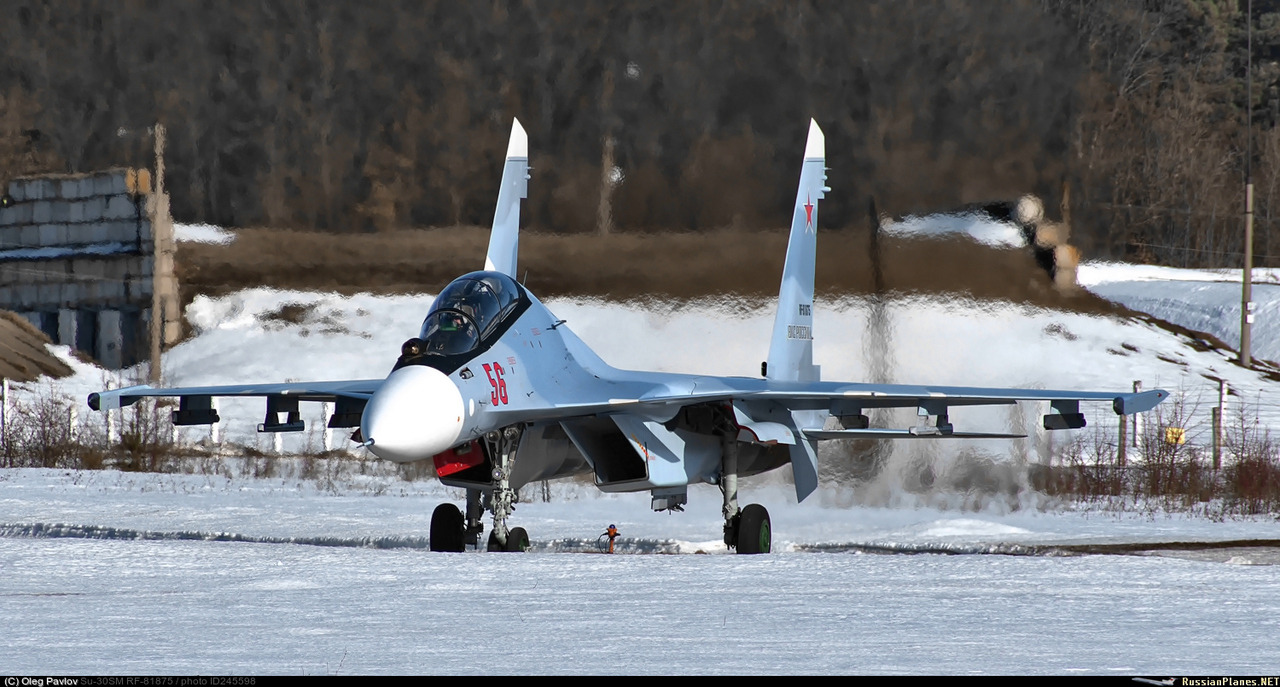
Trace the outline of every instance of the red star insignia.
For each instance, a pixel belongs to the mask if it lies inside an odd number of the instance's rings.
[[[803,206],[805,210],[806,214],[806,226],[811,228],[812,224],[812,217],[813,211],[815,207],[812,203],[810,198],[807,195],[806,200],[806,204]]]

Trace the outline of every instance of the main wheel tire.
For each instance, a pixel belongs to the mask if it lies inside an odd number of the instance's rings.
[[[434,511],[431,519],[429,543],[430,550],[434,552],[461,552],[465,551],[464,536],[464,518],[458,507],[449,503],[438,505]]]
[[[525,528],[517,527],[510,530],[506,544],[506,551],[511,552],[525,552],[530,548],[530,544],[528,535]]]
[[[767,510],[759,504],[750,504],[741,511],[738,529],[737,546],[737,554],[750,554],[769,553],[771,549],[771,522]]]

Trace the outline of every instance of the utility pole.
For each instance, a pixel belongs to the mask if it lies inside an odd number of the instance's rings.
[[[1131,446],[1135,448],[1140,448],[1140,439],[1144,433],[1145,428],[1143,422],[1143,418],[1141,413],[1135,413],[1132,415],[1133,431],[1131,441]],[[1142,389],[1142,382],[1136,379],[1133,383],[1133,393],[1140,393]]]
[[[1213,430],[1213,468],[1216,472],[1221,469],[1221,460],[1223,441],[1223,434],[1224,416],[1228,392],[1228,388],[1225,380],[1219,380],[1218,401],[1212,410]]]
[[[1246,170],[1244,260],[1242,279],[1242,306],[1239,363],[1244,366],[1251,366],[1251,327],[1254,317],[1254,304],[1251,293],[1253,258],[1253,186],[1251,173],[1252,151],[1252,94],[1251,66],[1252,62],[1252,0],[1248,1],[1246,21],[1248,25],[1246,86],[1247,90],[1246,115]]]
[[[164,247],[158,237],[157,218],[160,210],[158,206],[163,202],[167,205],[164,186],[164,162],[165,128],[157,122],[153,129],[153,138],[156,170],[155,183],[148,209],[152,228],[153,244],[152,283],[152,303],[149,328],[150,349],[148,379],[153,384],[158,384],[161,379],[161,358],[164,335],[164,312],[162,291],[157,286],[156,275],[160,267],[160,261]],[[163,211],[167,214],[169,208],[165,207]]]
[[[158,384],[162,375],[161,357],[164,346],[174,343],[180,334],[181,314],[179,308],[178,288],[174,268],[176,249],[172,219],[165,178],[165,150],[166,130],[162,124],[156,123],[152,129],[155,153],[155,184],[148,198],[147,209],[153,240],[153,256],[151,273],[152,293],[150,328],[150,362],[148,379],[153,384]]]

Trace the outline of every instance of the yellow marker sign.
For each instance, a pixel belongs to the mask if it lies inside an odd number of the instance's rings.
[[[1185,429],[1177,427],[1169,427],[1165,429],[1165,443],[1173,445],[1180,445],[1185,444],[1186,440],[1185,435]]]

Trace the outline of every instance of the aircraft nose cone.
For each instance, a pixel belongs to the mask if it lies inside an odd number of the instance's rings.
[[[461,433],[464,419],[464,405],[460,392],[452,380],[436,369],[420,365],[410,365],[392,372],[366,405],[362,415],[361,430],[366,441],[371,440],[370,450],[380,458],[397,462],[410,462],[430,457],[451,447]]]

